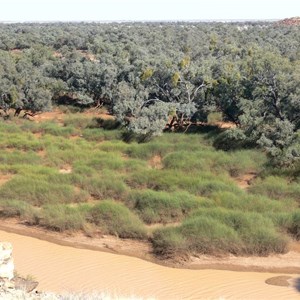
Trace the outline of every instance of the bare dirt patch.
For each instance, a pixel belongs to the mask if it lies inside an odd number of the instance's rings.
[[[43,136],[42,132],[37,132],[33,133],[34,136],[39,139]]]
[[[148,162],[149,166],[154,169],[162,169],[163,167],[162,160],[161,156],[157,155],[153,156]]]
[[[38,123],[40,123],[46,121],[50,121],[52,120],[57,122],[60,124],[64,123],[63,122],[63,119],[66,114],[59,110],[59,109],[55,109],[52,111],[48,112],[44,112],[40,114],[35,115],[32,119],[33,120]]]
[[[45,150],[40,150],[36,152],[37,155],[42,158],[46,157],[46,153],[47,154]]]
[[[240,188],[245,190],[248,189],[252,182],[257,176],[257,173],[255,172],[249,172],[247,173],[246,173],[237,177],[234,177],[234,180],[236,183]]]
[[[60,124],[63,125],[64,118],[68,116],[68,113],[62,112],[59,108],[55,108],[55,109],[49,112],[44,112],[40,114],[38,114],[33,117],[31,117],[32,120],[38,123],[40,123],[46,121],[55,121]],[[100,118],[104,120],[113,120],[116,118],[106,112],[101,111],[100,112],[98,108],[92,108],[90,109],[85,111],[77,114],[90,117],[96,117]]]
[[[220,128],[228,129],[232,128],[236,128],[236,124],[231,122],[214,122],[213,125],[218,126]]]
[[[11,174],[0,174],[0,186],[4,185],[4,184],[12,179],[13,175]]]
[[[59,173],[64,174],[68,174],[72,173],[72,166],[68,165],[66,165],[64,166],[59,169]]]
[[[208,267],[206,268],[223,269],[241,271],[256,271],[263,272],[265,271],[277,273],[299,273],[300,269],[300,253],[293,251],[289,251],[288,253],[282,254],[273,254],[266,257],[254,256],[240,256],[228,255],[217,257],[206,255],[193,256],[188,264],[192,268],[198,269],[200,265],[203,268]]]

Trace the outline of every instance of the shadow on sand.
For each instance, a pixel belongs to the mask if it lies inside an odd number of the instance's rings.
[[[300,278],[296,278],[294,286],[296,290],[300,293]]]

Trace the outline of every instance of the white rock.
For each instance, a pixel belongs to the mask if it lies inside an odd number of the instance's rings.
[[[12,245],[9,243],[5,242],[1,242],[0,245],[0,264],[11,257],[12,253]]]
[[[12,256],[12,245],[9,243],[5,242],[1,242],[0,245],[0,278],[6,278],[10,280],[14,277],[14,264]]]
[[[10,280],[14,277],[14,265],[13,260],[11,257],[6,263],[0,264],[0,278],[6,278]]]

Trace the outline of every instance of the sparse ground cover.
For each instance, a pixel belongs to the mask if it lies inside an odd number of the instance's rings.
[[[23,222],[57,231],[80,230],[96,238],[98,233],[115,235],[121,238],[131,238],[151,241],[155,253],[160,256],[171,257],[197,253],[214,254],[230,253],[241,255],[264,255],[287,252],[289,239],[300,239],[300,185],[296,170],[281,173],[267,166],[267,160],[264,153],[254,149],[229,151],[215,150],[213,144],[218,134],[218,130],[193,133],[167,133],[146,143],[126,142],[122,141],[122,129],[110,118],[105,119],[96,113],[59,113],[59,118],[41,118],[37,121],[16,119],[0,122],[0,214],[2,218],[17,217]]]

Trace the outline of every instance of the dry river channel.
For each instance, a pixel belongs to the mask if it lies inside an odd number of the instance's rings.
[[[13,244],[13,255],[17,273],[23,276],[31,275],[39,282],[38,290],[57,292],[86,292],[90,293],[94,291],[106,292],[112,295],[140,297],[144,299],[243,299],[300,299],[300,274],[279,274],[259,272],[240,272],[220,270],[196,270],[171,268],[162,266],[133,257],[58,245],[34,238],[17,234],[0,231],[0,241],[7,241]],[[289,275],[288,286],[268,285],[265,281],[271,277]]]

